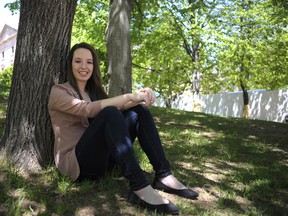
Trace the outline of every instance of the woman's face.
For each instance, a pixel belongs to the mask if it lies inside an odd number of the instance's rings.
[[[78,49],[74,51],[72,62],[72,71],[75,78],[77,82],[78,86],[83,86],[84,83],[84,87],[85,86],[88,80],[92,75],[93,71],[93,58],[90,50],[83,48],[78,48]]]

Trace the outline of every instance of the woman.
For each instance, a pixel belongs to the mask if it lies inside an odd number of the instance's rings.
[[[156,100],[153,91],[148,88],[143,89],[136,93],[130,93],[110,98],[106,94],[101,84],[100,71],[94,47],[86,43],[81,43],[73,46],[68,56],[67,63],[67,83],[57,84],[52,87],[49,100],[48,106],[55,137],[54,154],[56,166],[62,174],[67,175],[73,180],[80,181],[86,179],[97,180],[102,177],[117,164],[121,169],[123,175],[128,179],[131,190],[127,201],[160,212],[176,214],[180,211],[173,203],[163,197],[152,188],[139,165],[132,148],[133,141],[137,137],[142,148],[148,157],[155,171],[155,179],[152,186],[157,189],[191,199],[196,199],[198,194],[185,186],[173,176],[163,150],[159,135],[150,112],[147,108]]]

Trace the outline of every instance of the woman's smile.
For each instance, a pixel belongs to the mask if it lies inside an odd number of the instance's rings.
[[[83,48],[78,48],[74,53],[72,61],[72,70],[79,87],[81,86],[85,88],[85,86],[92,74],[94,65],[93,64],[93,58],[91,53],[90,50]]]

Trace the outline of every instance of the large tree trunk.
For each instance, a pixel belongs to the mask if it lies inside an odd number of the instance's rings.
[[[17,39],[17,45],[12,82],[5,125],[4,133],[0,143],[1,151],[8,158],[19,168],[26,171],[37,170],[51,162],[52,157],[53,137],[49,115],[48,116],[47,104],[51,86],[55,83],[66,80],[65,67],[65,59],[70,47],[71,34],[73,19],[77,4],[77,0],[65,1],[67,0],[22,0],[20,3],[20,18]]]
[[[109,87],[109,96],[114,96],[133,91],[132,90],[132,65],[130,31],[130,24],[132,5],[132,0],[110,0],[110,8],[108,26],[106,35],[108,59],[109,64],[108,67],[108,72],[110,76]]]

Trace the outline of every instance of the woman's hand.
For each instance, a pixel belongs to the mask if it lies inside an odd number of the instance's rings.
[[[145,104],[148,106],[152,105],[155,101],[156,98],[154,93],[152,89],[148,88],[142,88],[144,89],[140,89],[139,92],[140,93],[145,93],[146,95],[146,99],[145,97],[146,101],[145,99]]]
[[[149,88],[145,88],[140,90],[136,93],[129,93],[101,100],[101,109],[108,106],[114,106],[120,109],[121,110],[126,110],[141,103],[145,103],[146,106],[148,106],[152,105],[155,101],[156,98],[153,91]]]
[[[132,101],[135,105],[137,104],[144,103],[148,106],[152,105],[151,104],[151,100],[150,102],[149,96],[147,92],[136,92],[138,93],[134,93],[132,99],[131,103]]]

